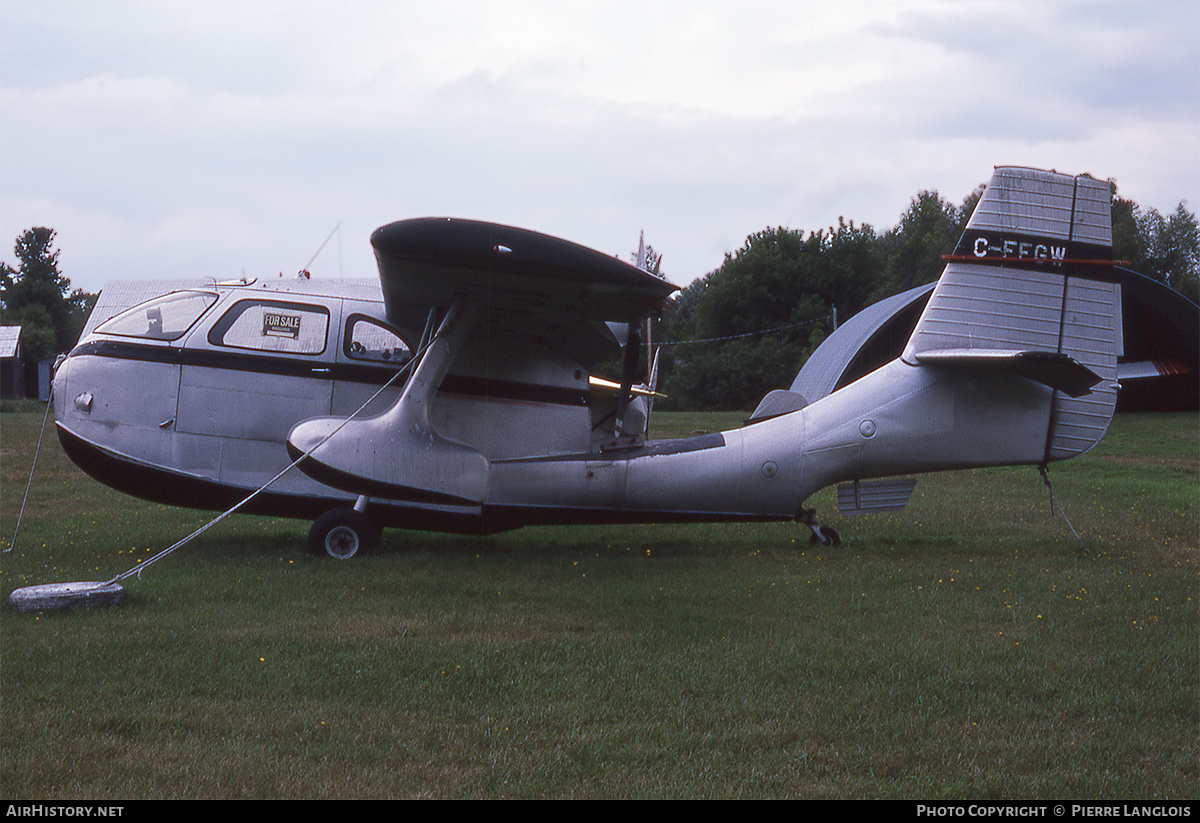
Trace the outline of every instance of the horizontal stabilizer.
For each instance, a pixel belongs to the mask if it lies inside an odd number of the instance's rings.
[[[1187,362],[1182,360],[1163,360],[1161,361],[1143,361],[1118,364],[1118,379],[1121,381],[1137,379],[1154,378],[1187,374],[1189,370]]]
[[[1029,350],[977,349],[943,349],[919,352],[915,356],[917,363],[969,368],[992,369],[1002,369],[1066,393],[1072,397],[1086,396],[1101,379],[1096,373],[1065,353]]]
[[[868,481],[857,480],[837,486],[839,512],[851,514],[900,510],[905,508],[915,488],[916,480],[910,477],[902,477]]]

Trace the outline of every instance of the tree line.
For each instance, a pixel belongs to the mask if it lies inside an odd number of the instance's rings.
[[[16,266],[0,261],[0,325],[22,327],[21,339],[25,360],[37,361],[69,350],[77,341],[98,296],[70,287],[70,281],[59,269],[59,251],[53,247],[56,233],[53,229],[38,227],[25,231],[16,241],[14,251]]]
[[[921,191],[911,202],[895,227],[880,234],[872,226],[839,219],[838,225],[809,232],[778,227],[751,234],[740,249],[727,255],[719,268],[687,287],[659,322],[654,338],[661,344],[658,388],[669,396],[657,407],[693,410],[750,410],[771,389],[787,387],[808,357],[838,325],[872,303],[937,279],[945,265],[942,256],[952,252],[984,190],[982,184],[959,204],[950,203],[934,191]],[[1200,233],[1196,218],[1182,203],[1168,216],[1117,196],[1114,183],[1113,218],[1114,259],[1128,261],[1129,268],[1175,289],[1194,302],[1200,302]]]

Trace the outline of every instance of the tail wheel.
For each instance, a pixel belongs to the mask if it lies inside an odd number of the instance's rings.
[[[816,526],[809,542],[814,544],[819,543],[824,546],[829,547],[835,547],[840,545],[840,537],[837,531],[831,528],[823,526]]]
[[[350,508],[339,508],[325,512],[314,523],[308,535],[308,549],[311,554],[342,560],[347,560],[367,554],[378,545],[382,530],[367,516]]]

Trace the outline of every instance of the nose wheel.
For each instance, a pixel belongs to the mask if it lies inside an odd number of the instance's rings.
[[[351,508],[337,508],[324,513],[313,523],[308,536],[308,549],[311,554],[341,560],[347,560],[367,554],[378,545],[382,531],[369,517]]]

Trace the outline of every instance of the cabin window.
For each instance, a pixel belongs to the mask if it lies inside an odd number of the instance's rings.
[[[344,339],[344,350],[347,357],[352,359],[400,365],[407,363],[412,357],[411,349],[405,341],[389,328],[371,318],[361,315],[352,315],[347,323]]]
[[[217,300],[216,293],[194,291],[176,292],[153,299],[120,313],[99,326],[96,331],[105,334],[170,341],[180,339]]]
[[[311,355],[320,354],[325,350],[329,318],[329,311],[322,306],[263,300],[245,300],[234,304],[213,327],[209,334],[209,341],[216,345],[261,351]]]

